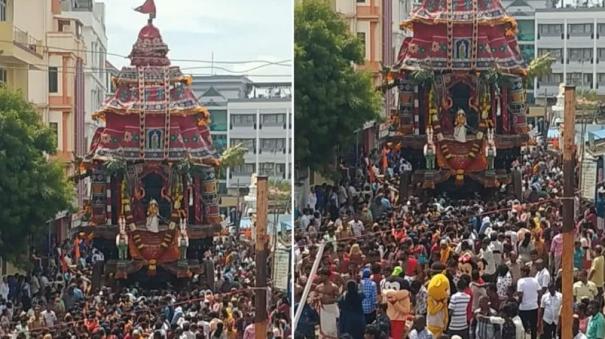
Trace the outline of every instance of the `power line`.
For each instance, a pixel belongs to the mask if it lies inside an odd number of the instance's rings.
[[[257,59],[245,60],[214,60],[192,59],[171,59],[169,60],[173,61],[194,63],[223,64],[241,64],[254,63],[277,64],[286,62],[290,62],[293,60],[289,59],[277,62],[268,60]],[[55,46],[49,46],[46,44],[26,44],[29,46],[33,46],[45,48],[47,53],[51,50],[69,51],[96,54],[102,54],[120,57],[125,59],[129,59],[129,56],[124,55],[116,53],[105,51],[90,51],[86,49],[77,49],[67,48]],[[9,43],[14,43],[14,40],[0,40],[0,42]]]
[[[77,71],[69,71],[64,69],[78,70],[78,68],[74,66],[53,66],[38,64],[31,64],[38,68],[4,66],[0,66],[0,70],[1,69],[9,70],[7,69],[30,71],[48,72],[51,70],[48,68],[41,68],[44,67],[56,67],[59,72],[66,74],[77,74]],[[214,68],[218,68],[229,72],[233,74],[252,77],[292,77],[292,74],[247,74],[251,70],[237,71],[233,71],[225,69],[221,67],[214,66]],[[96,73],[100,70],[106,70],[105,68],[91,67],[82,67],[82,69],[85,74]],[[218,74],[206,73],[190,73],[186,75],[197,76],[209,76],[216,75]],[[189,69],[209,69],[213,67],[209,66],[201,66],[199,67],[193,67]]]

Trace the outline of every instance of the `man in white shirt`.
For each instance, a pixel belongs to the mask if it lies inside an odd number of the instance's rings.
[[[537,259],[534,263],[536,266],[536,272],[537,270],[536,276],[535,276],[541,288],[541,294],[545,294],[547,289],[550,284],[551,280],[550,274],[544,263],[542,259]]]
[[[532,335],[532,339],[537,337],[538,307],[538,298],[541,288],[536,278],[530,276],[530,268],[524,265],[521,269],[522,278],[519,279],[517,283],[517,291],[519,295],[520,304],[519,305],[519,315],[523,322],[523,326],[527,331],[529,329]]]
[[[55,313],[52,309],[52,304],[48,303],[46,308],[47,309],[43,311],[42,310],[41,315],[44,321],[45,326],[48,327],[53,327],[57,321],[57,318]]]
[[[482,242],[482,247],[480,251],[479,256],[482,260],[483,258],[487,264],[484,270],[484,277],[485,275],[489,276],[483,278],[489,278],[487,279],[489,282],[493,282],[495,277],[496,269],[494,254],[492,250],[489,246],[490,242],[490,238],[484,238]]]
[[[353,218],[353,220],[349,221],[349,225],[355,237],[359,237],[363,234],[364,228],[363,222],[360,219],[359,221],[359,217],[356,213]]]
[[[495,233],[492,233],[490,243],[488,247],[489,247],[494,255],[495,266],[498,267],[502,262],[503,245],[502,242],[504,239],[504,235],[500,232],[497,236]]]
[[[315,187],[311,187],[310,191],[307,196],[306,207],[309,208],[314,211],[316,210],[317,200],[317,196],[315,191]]]
[[[1,282],[0,283],[0,297],[5,300],[8,300],[8,295],[10,290],[9,287],[6,277],[3,277]]]
[[[540,307],[542,316],[541,331],[543,333],[542,338],[547,339],[552,339],[556,338],[557,330],[557,325],[559,320],[562,301],[562,294],[556,291],[554,282],[549,284],[547,293],[542,296]]]

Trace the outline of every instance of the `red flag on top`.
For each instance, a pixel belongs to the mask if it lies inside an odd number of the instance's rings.
[[[155,0],[146,0],[144,4],[136,8],[135,11],[146,14],[150,14],[151,18],[155,18],[156,12],[156,7],[154,1]]]

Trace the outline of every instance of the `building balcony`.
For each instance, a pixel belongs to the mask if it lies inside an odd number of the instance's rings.
[[[2,52],[0,55],[0,61],[8,63],[25,64],[40,64],[44,59],[44,45],[43,41],[35,38],[27,32],[15,26],[12,22],[7,21],[5,22],[0,22],[0,49]]]
[[[47,34],[48,46],[52,46],[49,48],[49,52],[54,53],[70,53],[81,59],[86,63],[86,46],[82,38],[74,32],[67,30],[68,31],[56,32],[48,32]]]

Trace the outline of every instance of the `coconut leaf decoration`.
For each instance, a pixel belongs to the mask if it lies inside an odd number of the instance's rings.
[[[118,176],[125,175],[127,169],[127,165],[126,161],[121,158],[115,157],[108,160],[105,164],[105,166],[106,174],[110,176]]]
[[[238,166],[244,164],[244,154],[248,151],[242,144],[238,144],[227,148],[223,153],[220,158],[221,167],[231,167]]]

